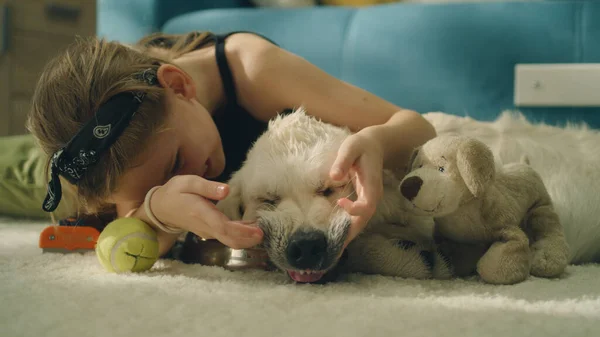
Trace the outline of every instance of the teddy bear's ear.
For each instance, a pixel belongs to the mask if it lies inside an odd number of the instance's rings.
[[[412,170],[412,168],[421,148],[422,147],[415,147],[412,152],[409,160],[406,167],[405,172],[406,173],[410,173]]]
[[[470,192],[476,197],[481,196],[487,186],[495,177],[495,164],[492,151],[481,141],[471,138],[464,138],[458,149],[456,157],[456,164],[461,176]]]
[[[240,178],[235,174],[228,183],[230,189],[229,193],[226,198],[219,201],[216,205],[217,209],[227,216],[230,219],[235,221],[243,218],[245,210],[242,199],[242,193],[241,189]]]

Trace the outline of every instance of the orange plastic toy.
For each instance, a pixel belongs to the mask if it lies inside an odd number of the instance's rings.
[[[39,247],[42,248],[43,252],[56,252],[63,253],[84,252],[93,251],[94,249],[100,233],[96,228],[88,226],[75,226],[54,225],[47,227],[40,233],[39,242]]]

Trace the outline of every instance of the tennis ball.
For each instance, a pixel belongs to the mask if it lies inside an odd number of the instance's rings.
[[[141,272],[149,270],[154,264],[158,260],[159,252],[157,236],[153,229],[140,219],[134,218],[120,218],[111,222],[103,229],[98,238],[95,250],[100,264],[108,271],[114,273]]]

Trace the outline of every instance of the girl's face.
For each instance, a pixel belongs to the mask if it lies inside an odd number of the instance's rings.
[[[139,206],[148,190],[155,186],[164,184],[175,175],[197,175],[208,179],[217,177],[225,168],[225,159],[220,136],[210,113],[196,100],[195,91],[189,87],[166,91],[166,112],[168,116],[166,121],[165,130],[153,136],[132,167],[125,172],[119,181],[117,190],[113,194],[110,201],[118,205],[118,208],[129,209]]]
[[[174,138],[167,150],[170,155],[168,156],[169,168],[168,174],[164,178],[169,179],[175,175],[197,175],[208,179],[217,177],[224,170],[225,160],[221,139],[218,131],[210,113],[195,99],[188,101],[178,97],[168,97],[167,104],[169,113],[165,132]]]

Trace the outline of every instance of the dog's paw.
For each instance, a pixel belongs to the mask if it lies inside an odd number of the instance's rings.
[[[453,266],[449,257],[444,254],[440,251],[436,251],[435,255],[434,264],[432,268],[432,274],[435,279],[449,279],[453,277]]]
[[[433,270],[433,269],[435,265],[435,255],[430,251],[426,251],[424,250],[419,252],[420,256],[425,266],[428,267],[429,270]]]
[[[417,269],[425,271],[433,278],[438,279],[448,279],[452,276],[450,259],[440,252],[433,249],[426,248],[419,246],[416,242],[408,240],[400,240],[396,242],[396,246],[410,254],[418,254],[419,259],[412,262],[413,265],[420,265]]]

